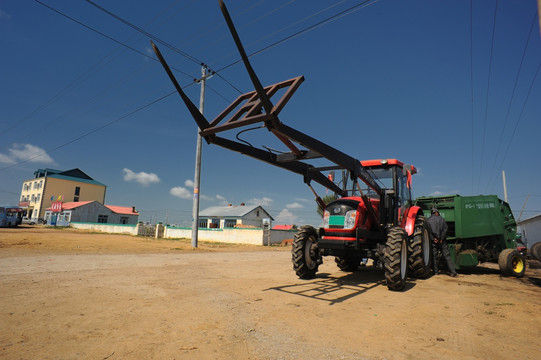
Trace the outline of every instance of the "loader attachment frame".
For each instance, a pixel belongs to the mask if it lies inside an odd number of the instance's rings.
[[[359,190],[358,178],[383,198],[383,191],[376,181],[362,165],[360,161],[306,134],[284,124],[279,120],[278,115],[305,79],[301,76],[265,87],[261,83],[250,63],[224,2],[220,0],[220,7],[246,69],[254,86],[255,90],[241,95],[211,122],[206,119],[184,92],[172,73],[169,67],[156,45],[151,41],[153,49],[176,89],[198,126],[202,137],[210,144],[215,144],[296,173],[303,176],[304,182],[313,190],[309,182],[314,181],[343,197],[348,195],[346,189],[340,188],[322,172],[333,169],[346,169]],[[290,151],[286,153],[275,153],[271,151],[257,148],[243,143],[218,136],[222,132],[255,124],[262,123],[265,128],[278,138]],[[325,158],[335,165],[326,167],[316,167],[303,161],[316,158]],[[280,91],[282,95],[275,105],[271,101]],[[325,206],[316,194],[316,200],[321,207]],[[361,192],[361,196],[368,202],[367,198]],[[376,216],[370,209],[371,215]],[[300,150],[299,145],[305,148]]]

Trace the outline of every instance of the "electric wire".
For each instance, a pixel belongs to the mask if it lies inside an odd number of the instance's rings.
[[[303,34],[309,32],[349,14],[373,4],[377,3],[380,0],[364,0],[364,1],[329,17],[318,22],[310,26],[296,32],[258,50],[248,55],[249,58],[264,52],[276,46],[294,38]],[[239,59],[223,67],[216,71],[218,73],[228,68],[241,62],[243,60]],[[301,20],[301,22],[316,15],[314,14],[305,19]],[[268,36],[271,36],[278,32],[276,32]],[[277,31],[281,32],[282,30]],[[321,11],[325,11],[325,9]],[[291,26],[285,27],[287,28]]]
[[[157,58],[153,57],[122,42],[98,30],[93,28],[70,16],[46,4],[39,0],[34,0],[34,1],[47,8],[62,16],[63,16],[72,21],[108,39],[141,55],[145,57],[154,61],[159,62]],[[185,72],[174,67],[170,66],[171,69],[176,71],[190,78],[193,78],[193,76]]]
[[[519,78],[521,73],[525,57],[532,36],[533,30],[535,26],[538,14],[535,11],[532,21],[520,63],[515,80],[511,96],[509,101],[505,119],[500,135],[499,140],[497,144],[503,143],[504,136],[507,123],[509,119],[511,109],[518,83]],[[492,168],[489,174],[493,174],[492,177],[493,180],[489,181],[488,187],[490,188],[495,181],[496,181],[497,175],[494,171],[500,152],[501,147],[497,145],[497,151],[494,160]]]
[[[156,36],[124,19],[90,0],[85,0],[87,2],[95,7],[101,11],[111,16],[124,24],[141,33],[155,41],[163,45],[173,51],[179,54],[189,60],[197,64],[203,63],[202,61],[189,54],[166,42],[162,40]]]
[[[471,161],[472,191],[472,195],[474,191],[475,168],[474,166],[475,160],[474,133],[475,135],[474,126],[475,123],[474,118],[474,86],[473,61],[473,0],[470,0],[470,81],[471,103],[471,145],[472,157]]]
[[[172,95],[177,93],[175,90],[154,100],[124,115],[80,135],[80,136],[44,151],[44,153],[37,155],[7,166],[0,168],[0,171],[8,169],[31,161],[46,154],[48,154],[59,149],[71,144],[99,131],[114,124],[139,112],[167,98]],[[189,86],[193,85],[193,82],[183,87],[185,88]]]
[[[37,107],[27,115],[14,123],[11,127],[7,127],[4,131],[0,131],[0,136],[10,131],[16,127],[19,126],[38,113],[44,110],[60,99],[71,91],[80,86],[94,74],[98,73],[123,52],[119,51],[120,47],[108,53],[89,68],[78,76],[53,96],[42,104]],[[161,13],[154,17],[150,22],[151,23],[155,21],[170,9],[174,5],[170,5],[164,9]],[[135,37],[133,36],[126,41],[129,41]],[[173,3],[180,1],[176,0]],[[125,52],[128,49],[124,49]]]
[[[253,53],[248,56],[254,56],[263,52],[275,46],[333,21],[341,17],[379,1],[380,0],[376,0],[369,4],[368,3],[372,0],[366,0],[341,12],[325,19],[317,23],[284,38]],[[49,149],[45,151],[45,155],[71,144],[107,127],[136,113],[145,109],[150,106],[155,104],[176,93],[176,91],[174,91],[138,108],[127,114],[89,131],[73,139],[55,147]],[[82,23],[75,19],[43,3],[39,0],[33,0],[38,3],[63,16],[115,42],[145,56],[157,61],[158,60],[130,47],[127,45]],[[35,159],[43,155],[42,153],[38,155],[1,168],[0,171],[8,169],[17,166]],[[237,62],[232,63],[220,70],[230,67],[242,60],[235,61]],[[190,83],[184,87],[184,88],[194,84],[195,83]]]
[[[496,22],[498,6],[498,0],[496,0],[496,3],[493,18],[492,36],[490,53],[488,74],[487,85],[486,97],[485,108],[485,113],[483,129],[482,145],[481,149],[480,162],[479,176],[478,181],[478,189],[479,191],[480,182],[482,177],[482,173],[484,160],[484,153],[486,138],[486,131],[488,115],[490,88],[492,68],[493,57],[494,43],[496,27]]]
[[[510,138],[506,147],[498,172],[501,172],[506,158],[513,141],[515,135],[518,127],[522,118],[523,114],[532,91],[536,80],[539,73],[541,69],[541,61],[538,66],[534,76],[532,79],[526,98],[523,103],[521,110],[514,127]]]

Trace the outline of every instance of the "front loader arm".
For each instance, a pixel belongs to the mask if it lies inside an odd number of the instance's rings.
[[[263,88],[250,63],[223,0],[219,0],[221,9],[255,90],[240,96],[227,108],[210,123],[183,91],[156,45],[151,41],[153,49],[176,89],[200,129],[200,133],[209,144],[215,144],[302,175],[305,181],[310,187],[310,181],[314,181],[342,196],[347,196],[346,190],[339,187],[324,175],[322,171],[332,169],[343,169],[348,170],[353,180],[360,179],[382,197],[383,191],[374,179],[358,160],[322,142],[284,124],[279,120],[278,115],[300,85],[304,79],[302,76]],[[242,143],[217,136],[219,132],[235,129],[261,122],[272,133],[291,151],[287,153],[277,154],[270,151],[256,148]],[[303,161],[315,158],[325,158],[335,165],[329,167],[316,167]],[[275,105],[270,100],[282,89],[286,90]],[[307,149],[299,149],[299,145]]]

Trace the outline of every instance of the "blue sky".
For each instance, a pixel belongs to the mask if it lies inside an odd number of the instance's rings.
[[[304,74],[305,81],[279,116],[282,121],[359,159],[397,158],[420,169],[413,179],[414,196],[458,193],[462,195],[495,194],[503,198],[501,171],[506,171],[509,201],[516,217],[526,218],[541,212],[539,137],[541,133],[541,73],[536,78],[541,59],[541,45],[536,0],[473,0],[473,23],[470,19],[470,0],[412,1],[387,0],[370,1],[355,10],[303,33],[310,27],[356,5],[362,1],[231,0],[226,3],[249,55],[296,33],[302,33],[250,58],[264,86]],[[50,8],[32,0],[0,1],[0,109],[0,203],[18,203],[22,181],[32,178],[35,169],[47,167],[64,170],[79,168],[107,186],[106,204],[138,207],[142,219],[187,225],[191,223],[196,127],[177,94],[156,101],[175,90],[151,50],[149,38],[85,1],[40,0]],[[95,3],[189,55],[193,60],[158,45],[170,65],[181,71],[174,74],[191,98],[198,105],[200,87],[192,82],[200,73],[201,60],[220,73],[207,81],[205,115],[211,120],[242,92],[254,90],[242,64],[230,65],[240,59],[215,0],[112,1]],[[200,208],[229,203],[262,204],[279,223],[318,224],[313,196],[299,176],[204,142]],[[272,144],[270,133],[245,134],[254,147]]]

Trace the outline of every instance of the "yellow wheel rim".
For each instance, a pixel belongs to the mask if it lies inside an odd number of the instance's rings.
[[[514,272],[517,273],[521,273],[524,269],[524,263],[520,257],[518,256],[517,256],[513,258],[512,263],[512,267]]]

